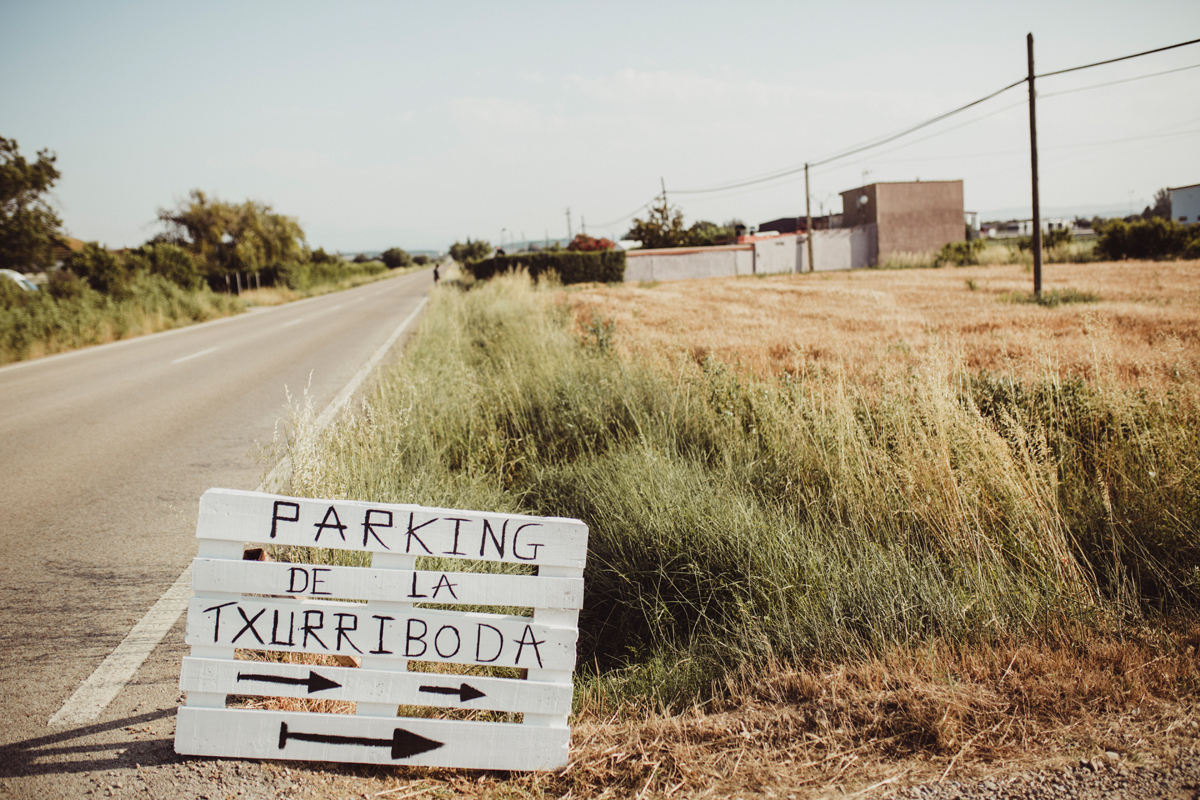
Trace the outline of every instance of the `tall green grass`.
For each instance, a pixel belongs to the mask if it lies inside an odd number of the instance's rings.
[[[216,294],[206,289],[196,291],[185,289],[160,276],[143,274],[132,279],[119,299],[95,291],[78,281],[72,294],[56,297],[47,287],[37,292],[23,292],[7,286],[0,300],[0,363],[19,360],[35,355],[54,353],[225,316],[244,310],[244,305],[238,298]]]
[[[291,441],[296,493],[579,517],[591,527],[579,660],[622,692],[645,694],[666,705],[692,698],[725,670],[774,658],[797,660],[864,655],[928,641],[978,642],[1038,630],[1052,622],[1088,620],[1105,613],[1146,614],[1194,606],[1200,596],[1200,432],[1195,387],[1182,383],[1170,399],[1027,376],[971,376],[952,351],[935,352],[917,370],[883,369],[869,381],[852,382],[835,371],[762,382],[741,377],[719,362],[681,360],[670,370],[620,357],[604,325],[575,333],[568,306],[519,277],[500,277],[468,292],[440,291],[402,363],[382,380],[361,411],[322,431],[302,426]]]

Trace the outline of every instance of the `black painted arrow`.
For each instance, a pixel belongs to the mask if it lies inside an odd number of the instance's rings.
[[[333,688],[337,688],[342,685],[310,670],[307,678],[291,678],[264,674],[238,673],[237,681],[253,681],[295,685],[307,685],[307,693],[309,694]]]
[[[406,758],[443,747],[445,743],[432,740],[401,728],[395,728],[391,739],[377,739],[365,737],[343,736],[327,734],[299,733],[289,731],[286,721],[281,723],[278,748],[284,749],[288,740],[293,740],[332,744],[349,744],[373,747],[390,747],[392,759]]]
[[[422,692],[451,695],[459,695],[460,702],[464,702],[486,696],[484,693],[465,683],[462,683],[459,688],[447,687],[425,686],[423,685],[418,688]]]

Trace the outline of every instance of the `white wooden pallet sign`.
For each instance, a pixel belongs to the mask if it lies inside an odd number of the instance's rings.
[[[578,520],[359,502],[319,500],[213,488],[202,495],[186,635],[192,654],[183,660],[180,682],[188,701],[178,712],[175,748],[179,754],[512,770],[556,769],[568,763],[570,713],[588,531]],[[368,568],[241,560],[246,543],[365,551],[371,554]],[[225,708],[227,694],[355,701],[356,715]],[[416,569],[419,555],[535,566],[536,576]],[[400,705],[521,713],[522,724],[398,717]],[[356,657],[362,667],[323,666],[234,659],[236,649]],[[526,679],[408,671],[409,661],[516,668],[526,672]],[[499,606],[532,609],[532,617],[417,607],[421,603],[443,606]]]

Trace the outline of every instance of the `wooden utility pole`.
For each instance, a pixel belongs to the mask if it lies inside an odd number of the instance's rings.
[[[806,229],[807,251],[809,272],[815,271],[815,265],[813,252],[813,237],[810,196],[809,183],[809,167],[807,162],[805,168],[806,211]]]
[[[566,215],[568,228],[568,241],[573,241],[573,234],[571,220],[571,216],[570,207],[567,207],[566,211]]]
[[[1040,223],[1040,211],[1037,140],[1036,133],[1036,101],[1033,43],[1033,36],[1031,32],[1027,36],[1028,70],[1029,111],[1031,148],[1032,192],[1032,247],[1034,262],[1033,269],[1034,291],[1035,296],[1040,296],[1042,288],[1042,235]]]

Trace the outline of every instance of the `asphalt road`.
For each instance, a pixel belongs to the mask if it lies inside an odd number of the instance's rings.
[[[181,619],[99,718],[84,724],[48,727],[48,722],[180,575],[196,552],[195,527],[198,497],[210,486],[256,489],[270,465],[257,453],[288,415],[287,392],[298,402],[307,390],[317,412],[326,406],[423,301],[433,283],[429,270],[337,293],[174,331],[0,369],[0,721],[0,797],[77,797],[95,789],[102,774],[148,765],[180,765],[172,750],[179,661],[184,653]]]

